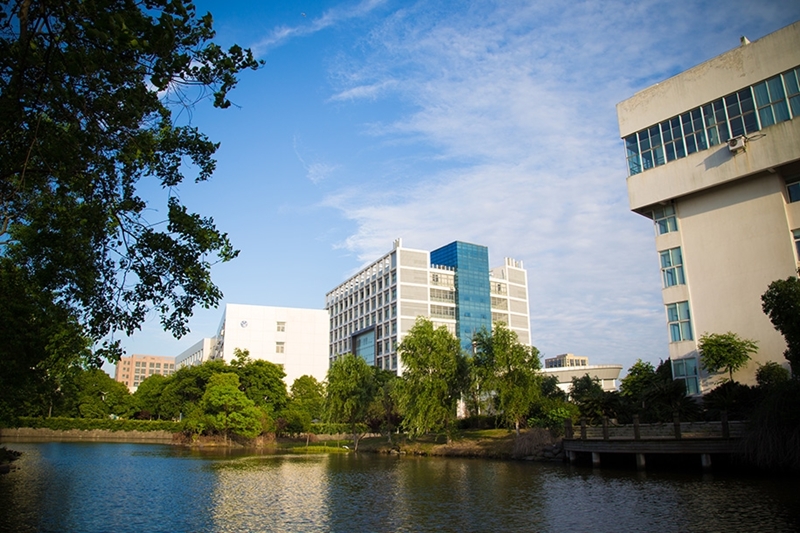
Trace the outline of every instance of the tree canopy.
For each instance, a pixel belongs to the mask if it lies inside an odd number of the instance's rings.
[[[762,309],[769,318],[773,325],[785,338],[787,345],[784,357],[789,361],[792,373],[795,378],[800,377],[800,277],[790,277],[784,280],[777,280],[771,283],[766,291],[762,296]]]
[[[331,364],[327,376],[327,385],[326,408],[329,421],[349,424],[353,437],[354,451],[357,451],[360,434],[358,425],[365,422],[368,410],[375,394],[376,386],[373,368],[368,365],[364,359],[352,354],[346,354]]]
[[[449,442],[452,438],[457,404],[467,385],[467,363],[457,338],[444,327],[435,328],[430,319],[419,317],[398,348],[404,369],[402,379],[396,386],[395,393],[398,400],[399,410],[403,417],[403,426],[412,437],[434,431],[445,431]]]
[[[241,71],[259,66],[249,51],[235,45],[226,51],[213,42],[212,15],[198,16],[191,2],[183,0],[124,1],[120,0],[3,0],[0,12],[0,274],[13,286],[13,293],[26,313],[41,309],[52,324],[36,332],[44,342],[73,340],[55,351],[61,357],[74,357],[83,338],[96,346],[95,353],[115,360],[121,352],[114,332],[134,333],[152,309],[157,312],[165,329],[177,336],[184,335],[194,306],[214,307],[222,296],[210,277],[211,264],[236,257],[237,253],[225,234],[216,229],[213,220],[188,211],[175,190],[188,176],[198,182],[210,179],[215,167],[213,155],[218,145],[189,123],[180,124],[174,113],[207,98],[218,108],[229,107],[228,95]],[[47,362],[30,354],[37,339],[29,340],[3,321],[0,331],[5,343],[30,344],[15,354],[30,368]],[[145,199],[140,190],[151,182],[164,189],[164,204]]]
[[[750,359],[750,354],[757,352],[758,347],[756,341],[748,339],[742,339],[736,334],[732,332],[721,334],[705,334],[700,337],[698,347],[701,363],[704,369],[710,372],[727,371],[732,382],[734,372],[744,367]]]
[[[518,436],[520,432],[520,425],[524,421],[541,392],[538,373],[541,366],[539,359],[539,351],[534,347],[521,344],[518,340],[517,335],[502,323],[496,323],[491,333],[484,329],[476,333],[473,339],[476,347],[475,366],[485,376],[484,383],[496,394],[498,410],[509,423],[515,427]]]

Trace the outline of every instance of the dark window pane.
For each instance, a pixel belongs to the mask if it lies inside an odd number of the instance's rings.
[[[686,144],[686,146],[688,154],[691,154],[697,151],[697,147],[695,143],[694,135],[690,135],[685,138]]]
[[[665,148],[667,160],[668,161],[672,161],[676,159],[676,157],[675,148],[673,143],[669,143],[665,145]]]
[[[734,137],[743,135],[745,131],[744,129],[744,125],[743,121],[741,117],[736,117],[730,121],[731,133]]]
[[[678,140],[675,144],[676,149],[678,158],[682,158],[686,156],[685,150],[684,147],[683,142],[682,140]]]
[[[663,122],[661,125],[662,130],[662,134],[664,142],[668,142],[672,140],[672,133],[671,131],[669,122],[667,121],[668,122]]]
[[[650,149],[650,140],[646,130],[638,132],[640,150],[643,152]]]
[[[787,187],[789,199],[791,203],[800,201],[800,182],[796,182],[788,185]]]
[[[703,150],[707,149],[706,141],[705,136],[703,131],[699,131],[696,136],[697,140],[698,148],[698,150]]]
[[[642,154],[643,166],[644,170],[648,169],[653,168],[652,152],[649,151]]]
[[[780,122],[788,120],[790,119],[788,108],[785,100],[781,100],[783,101],[778,102],[773,105],[773,108],[775,115],[776,122]]]
[[[769,103],[769,97],[766,82],[762,82],[754,87],[755,90],[756,100],[759,107],[763,106]]]
[[[775,102],[784,99],[785,95],[780,75],[773,78],[767,81],[769,88],[771,102]]]
[[[745,115],[744,118],[745,124],[745,128],[747,133],[752,133],[758,131],[758,125],[755,114],[751,112]],[[787,118],[788,120],[788,115]]]
[[[750,88],[744,89],[738,93],[739,98],[742,111],[743,114],[754,110],[752,95]]]

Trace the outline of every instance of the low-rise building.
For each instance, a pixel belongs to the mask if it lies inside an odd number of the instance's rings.
[[[566,353],[554,357],[545,359],[543,373],[547,375],[552,375],[557,377],[559,381],[558,385],[560,389],[566,392],[570,391],[573,378],[581,378],[588,374],[593,379],[597,378],[604,391],[615,391],[618,387],[617,381],[623,365],[589,365],[588,357],[578,356],[570,353]]]
[[[134,354],[127,357],[122,357],[116,367],[114,379],[119,382],[123,383],[128,387],[131,392],[135,391],[143,380],[152,375],[156,374],[168,376],[175,372],[175,357]]]

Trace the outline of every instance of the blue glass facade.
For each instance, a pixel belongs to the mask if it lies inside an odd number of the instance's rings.
[[[354,336],[353,341],[353,354],[362,358],[371,366],[375,366],[375,332],[373,328]]]
[[[489,275],[489,268],[488,247],[456,241],[430,253],[431,264],[451,267],[455,269],[457,333],[463,350],[470,354],[472,350],[472,336],[482,328],[491,331],[492,323]]]

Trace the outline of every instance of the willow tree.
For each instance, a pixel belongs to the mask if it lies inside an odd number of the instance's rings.
[[[45,298],[58,307],[52,318],[66,325],[41,335],[68,333],[95,346],[93,363],[100,364],[99,355],[114,360],[122,353],[114,332],[134,333],[153,309],[160,317],[162,326],[177,337],[187,333],[187,322],[195,306],[214,307],[223,295],[210,279],[211,265],[238,255],[225,233],[219,232],[212,219],[189,211],[175,191],[187,178],[198,183],[210,179],[215,168],[214,154],[218,145],[189,123],[180,124],[174,112],[208,99],[217,108],[229,107],[228,92],[236,85],[238,72],[259,66],[249,51],[235,45],[225,50],[213,42],[212,15],[198,16],[191,2],[182,0],[3,0],[0,15],[0,270],[6,278],[16,280],[15,298]],[[163,203],[144,199],[141,190],[163,188]],[[2,322],[0,332],[5,344],[21,333]],[[2,351],[3,359],[31,356],[28,351]],[[20,365],[30,369],[50,362],[35,358]],[[60,358],[74,357],[74,349],[56,352]],[[79,323],[78,332],[67,326]]]
[[[538,348],[519,343],[516,333],[507,328],[503,323],[496,323],[491,333],[484,329],[476,333],[474,340],[476,349],[475,364],[485,377],[486,386],[496,394],[497,408],[509,424],[515,428],[516,434],[520,435],[520,425],[526,418],[535,402],[540,397],[540,391],[538,371],[541,367]]]
[[[368,365],[364,359],[352,354],[346,354],[331,364],[327,374],[326,399],[326,407],[327,417],[330,422],[344,423],[349,426],[353,437],[353,445],[354,451],[358,451],[358,443],[363,432],[359,428],[366,422],[368,411],[376,392],[376,386],[373,368]]]
[[[452,441],[457,404],[466,388],[468,380],[467,363],[457,338],[443,326],[436,328],[428,318],[419,317],[398,348],[401,358],[403,369],[402,379],[398,382],[395,389],[400,413],[403,418],[402,426],[412,437],[430,432],[443,430],[446,434],[448,443]]]

